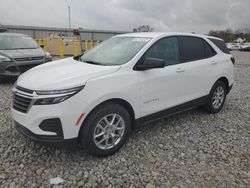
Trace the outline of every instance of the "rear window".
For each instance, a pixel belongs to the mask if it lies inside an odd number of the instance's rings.
[[[208,39],[213,42],[221,51],[227,54],[230,54],[229,50],[226,45],[224,41],[222,40],[215,39],[211,38]]]

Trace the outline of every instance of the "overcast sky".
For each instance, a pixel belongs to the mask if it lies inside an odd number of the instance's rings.
[[[250,27],[250,0],[0,0],[0,23],[4,24],[15,25],[45,26],[52,27],[68,27],[68,5],[71,5],[71,17],[72,27],[76,28],[113,30],[128,31],[132,31],[132,29],[141,25],[150,25],[157,31],[177,31],[207,33],[210,30],[214,30],[231,28],[234,29]]]

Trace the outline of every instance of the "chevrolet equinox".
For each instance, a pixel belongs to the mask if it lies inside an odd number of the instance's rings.
[[[31,69],[20,76],[13,89],[12,115],[17,130],[32,140],[45,144],[54,145],[67,145],[71,147],[79,144],[85,147],[88,152],[95,156],[104,156],[113,154],[122,147],[129,135],[130,131],[147,122],[201,106],[209,113],[216,113],[221,110],[234,81],[234,64],[235,60],[229,52],[223,40],[218,38],[204,35],[179,33],[129,33],[115,36],[107,40],[80,56],[68,58],[41,65]]]

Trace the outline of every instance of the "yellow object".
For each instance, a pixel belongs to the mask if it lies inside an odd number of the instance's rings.
[[[39,46],[42,45],[42,39],[38,39],[38,44]]]
[[[90,45],[92,49],[94,46],[94,42],[95,41],[91,40],[91,45]]]
[[[63,37],[63,38],[55,34],[52,34],[44,40],[44,42],[46,41],[47,48],[47,52],[54,56],[58,56],[62,57],[69,56],[77,55],[81,54],[81,42],[79,39],[71,37]]]
[[[88,49],[88,40],[85,40],[85,51],[89,50]]]
[[[65,41],[61,40],[59,45],[60,51],[60,57],[63,58],[64,56],[64,42]]]
[[[47,48],[47,42],[48,41],[44,40],[43,41],[44,48],[43,48],[45,52],[46,50],[46,53],[48,49]]]
[[[77,40],[74,39],[73,42],[73,48],[74,56],[77,56],[78,55],[78,51]]]

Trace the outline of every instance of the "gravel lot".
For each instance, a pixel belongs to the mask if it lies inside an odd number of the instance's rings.
[[[212,115],[196,110],[189,111],[154,123],[132,134],[128,142],[119,152],[112,156],[104,158],[95,158],[86,154],[83,149],[71,152],[42,146],[34,143],[23,137],[15,130],[10,113],[11,91],[12,84],[8,82],[0,85],[0,187],[50,187],[49,178],[60,177],[66,181],[53,187],[143,187],[149,188],[154,187],[250,187],[250,65],[250,52],[232,52],[236,58],[236,81],[222,111],[218,114]]]

